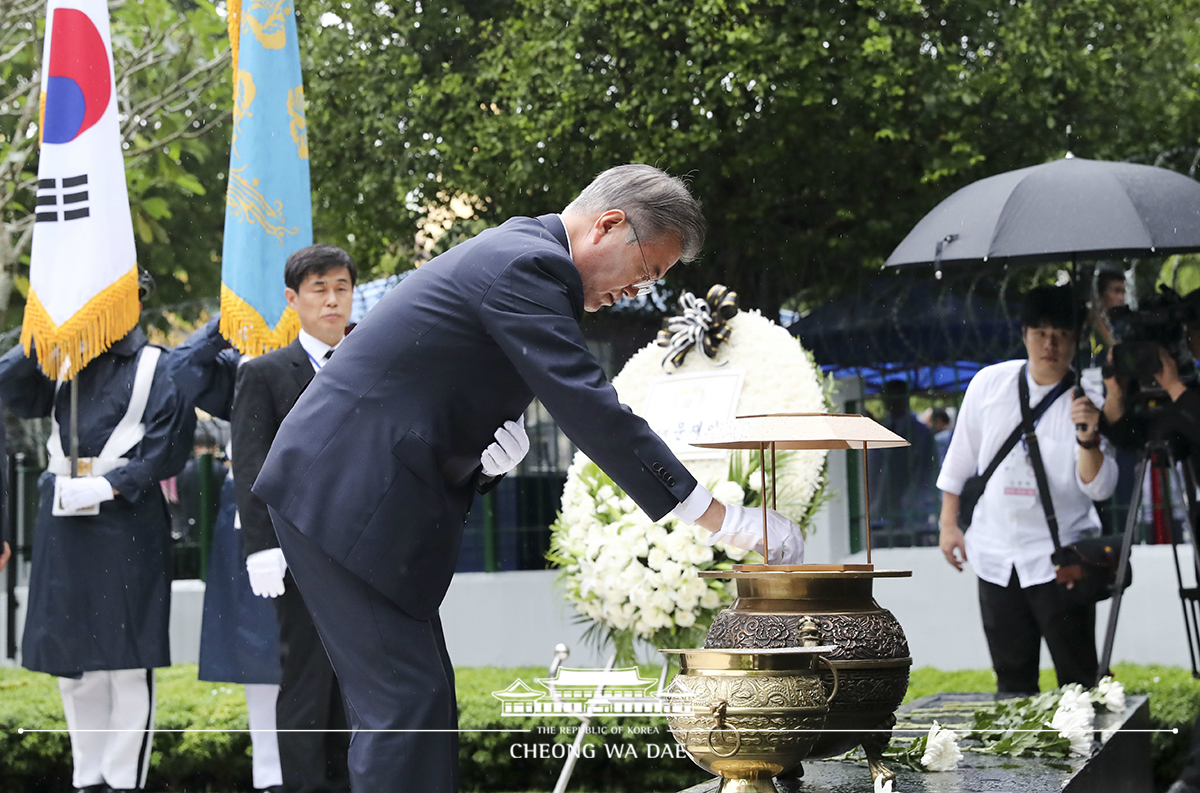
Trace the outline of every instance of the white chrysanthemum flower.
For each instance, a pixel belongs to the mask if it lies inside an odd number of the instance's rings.
[[[1071,753],[1086,757],[1091,755],[1094,729],[1094,711],[1089,701],[1076,699],[1076,704],[1071,707],[1059,706],[1048,725],[1052,729],[1058,731],[1061,736],[1069,740]]]
[[[1081,684],[1075,683],[1063,687],[1058,706],[1065,709],[1071,710],[1081,708],[1086,705],[1090,711],[1091,703],[1089,692],[1083,688]]]
[[[663,565],[660,571],[665,585],[670,588],[673,589],[679,586],[683,580],[684,570],[683,565],[673,560],[667,560]]]
[[[956,769],[963,756],[957,742],[958,738],[957,734],[953,731],[941,728],[935,720],[927,735],[926,742],[926,749],[921,758],[921,764],[931,771],[948,771]]]
[[[1104,676],[1095,689],[1095,703],[1114,713],[1120,713],[1124,711],[1126,706],[1124,686],[1110,676]]]
[[[681,609],[674,611],[674,619],[676,624],[681,627],[690,627],[696,623],[696,617],[693,609]]]
[[[750,552],[749,550],[719,542],[716,547],[720,548],[723,553],[732,561],[736,562],[740,562],[746,559]]]
[[[735,482],[724,480],[713,486],[711,490],[713,497],[726,504],[739,505],[743,504],[745,497],[745,492],[741,486]]]

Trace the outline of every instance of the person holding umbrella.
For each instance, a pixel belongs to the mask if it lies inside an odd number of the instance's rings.
[[[1063,545],[1069,545],[1100,524],[1092,502],[1108,498],[1116,487],[1117,469],[1113,448],[1098,435],[1100,394],[1071,395],[1075,377],[1070,366],[1079,332],[1079,319],[1068,288],[1037,287],[1026,294],[1020,320],[1028,361],[1009,361],[983,368],[970,382],[937,483],[943,494],[939,544],[948,562],[960,571],[969,559],[978,578],[981,614],[1000,693],[1025,694],[1037,692],[1041,640],[1045,638],[1061,685],[1076,683],[1089,687],[1096,681],[1095,605],[1074,602],[1057,582],[1051,555],[1055,548],[1043,502],[1051,503]],[[1049,493],[1041,492],[1026,434],[1010,446],[1006,441],[1023,420],[1022,400],[1036,418],[1034,454],[1040,451]],[[961,510],[960,495],[970,479],[990,470],[975,507]]]

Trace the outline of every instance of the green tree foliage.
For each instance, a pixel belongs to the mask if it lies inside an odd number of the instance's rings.
[[[218,294],[220,233],[223,218],[223,171],[228,161],[228,128],[222,123],[230,114],[229,51],[225,23],[208,0],[126,0],[110,3],[112,41],[118,106],[131,210],[140,263],[152,272],[160,288],[152,303],[174,303]],[[0,317],[7,326],[19,323],[27,283],[28,251],[32,228],[31,210],[37,171],[38,103],[46,2],[0,0],[0,224]],[[4,315],[12,297],[14,310]],[[9,295],[15,284],[18,295]]]
[[[490,219],[559,210],[597,171],[626,161],[645,161],[690,177],[712,227],[703,260],[668,277],[673,284],[701,289],[718,280],[740,291],[748,304],[770,309],[801,289],[834,285],[880,263],[919,218],[950,191],[978,178],[1063,155],[1069,125],[1077,155],[1118,160],[1195,141],[1200,123],[1195,104],[1197,68],[1191,50],[1198,0],[1072,0],[1060,3],[890,0],[749,1],[721,0],[516,0],[479,3],[433,1],[356,4],[317,0],[303,9],[318,229],[345,241],[365,264],[403,252],[429,205],[467,194]]]

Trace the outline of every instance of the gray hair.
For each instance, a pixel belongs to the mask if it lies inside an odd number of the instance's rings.
[[[681,244],[681,260],[685,262],[694,260],[702,247],[706,230],[706,225],[700,206],[682,179],[647,164],[628,164],[609,169],[601,173],[563,211],[569,213],[591,215],[617,209],[624,211],[631,225],[631,231],[626,236],[626,244],[634,244],[639,236],[644,242],[664,236],[678,236]]]

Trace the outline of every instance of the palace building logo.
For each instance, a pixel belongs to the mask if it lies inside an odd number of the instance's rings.
[[[609,670],[584,668],[559,668],[553,678],[540,679],[536,681],[544,690],[535,689],[519,679],[503,690],[492,692],[492,696],[502,703],[501,711],[503,716],[526,717],[552,715],[570,716],[601,715],[632,717],[694,713],[691,697],[654,691],[659,681],[642,678],[636,666]]]

